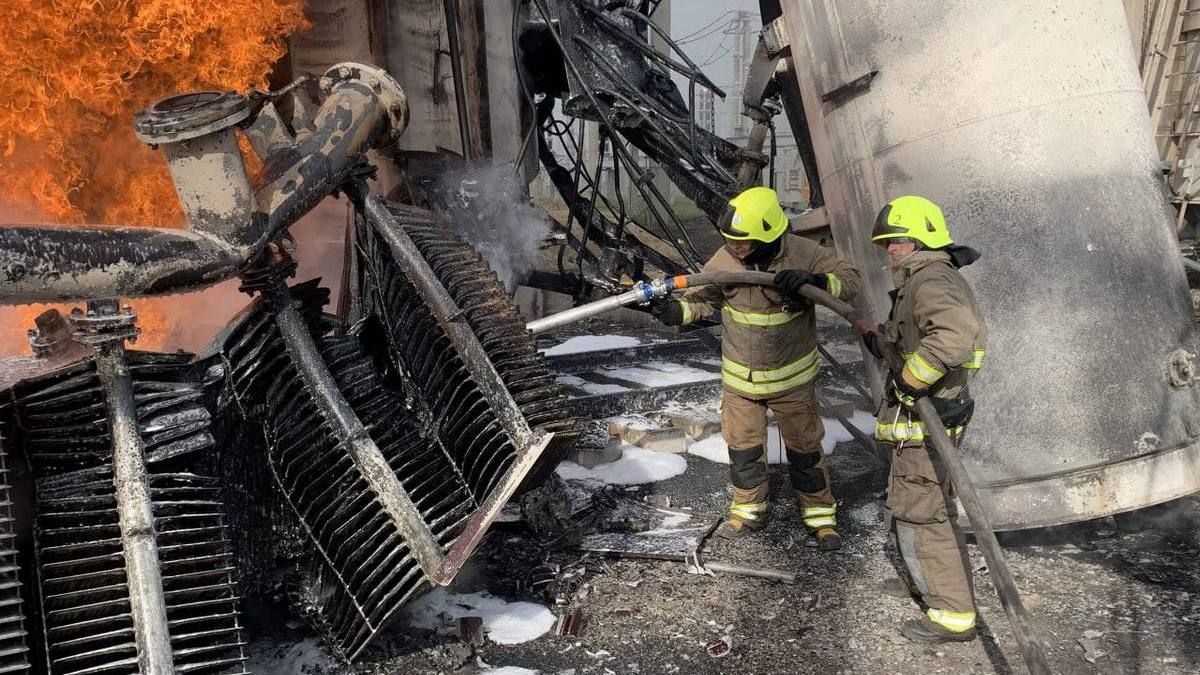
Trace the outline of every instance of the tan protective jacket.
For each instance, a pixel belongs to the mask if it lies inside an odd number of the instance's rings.
[[[942,251],[916,251],[892,274],[895,286],[891,313],[883,331],[883,339],[897,346],[905,360],[905,368],[911,376],[931,387],[930,396],[936,399],[955,399],[962,393],[969,380],[982,365],[986,350],[987,329],[972,290],[947,253]],[[924,439],[923,428],[916,415],[888,402],[886,396],[876,425],[876,438],[887,442],[904,441],[920,442]]]
[[[819,370],[816,342],[815,312],[811,303],[787,302],[777,288],[748,285],[712,286],[695,288],[681,297],[684,325],[722,313],[722,376],[725,387],[747,398],[764,399],[784,394],[813,381]],[[827,276],[829,292],[840,299],[851,300],[861,287],[861,276],[856,268],[829,249],[803,237],[785,235],[779,252],[766,271],[774,273],[786,269],[796,269]],[[746,271],[746,267],[722,246],[703,268],[703,272]]]

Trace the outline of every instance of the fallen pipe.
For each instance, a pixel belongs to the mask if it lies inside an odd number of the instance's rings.
[[[932,404],[926,397],[916,401],[916,410],[924,423],[927,439],[944,464],[974,530],[977,543],[984,553],[1000,600],[1018,643],[1024,660],[1033,675],[1042,675],[1051,673],[1041,645],[1033,634],[1028,614],[1021,600],[1017,586],[992,528],[989,516],[982,503],[958,452],[950,440],[946,430]],[[528,328],[535,332],[638,302],[648,302],[655,297],[665,297],[670,291],[710,284],[749,284],[774,286],[773,273],[747,271],[702,273],[657,280],[650,284],[641,283],[631,291],[606,300],[622,299],[625,304],[614,304],[603,300],[588,304],[530,323]],[[804,297],[833,311],[846,320],[861,334],[875,332],[876,328],[851,305],[812,285],[805,285],[800,292]],[[903,367],[903,361],[892,345],[879,341],[890,367],[897,372]],[[552,320],[570,313],[567,320],[556,322]]]
[[[797,573],[774,569],[742,566],[716,562],[705,562],[702,569],[707,571],[753,577],[779,581],[790,584],[797,583]]]
[[[362,169],[366,151],[394,142],[407,125],[407,105],[403,90],[383,70],[359,64],[349,63],[332,66],[320,81],[328,95],[312,121],[316,131],[266,156],[263,170],[253,179],[253,210],[249,218],[237,223],[226,217],[206,218],[203,209],[192,210],[188,229],[6,226],[0,232],[0,304],[66,301],[98,297],[128,297],[187,291],[232,278],[272,240],[278,238],[295,222]],[[178,184],[180,173],[172,169],[179,194],[192,193],[195,186]],[[209,192],[220,192],[222,185],[208,186]],[[211,180],[210,173],[194,179]]]

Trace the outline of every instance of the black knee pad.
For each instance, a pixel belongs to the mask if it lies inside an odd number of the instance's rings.
[[[730,461],[730,473],[731,483],[736,487],[742,489],[750,489],[760,486],[767,478],[767,467],[762,460],[763,450],[762,446],[756,446],[752,448],[741,450],[729,449]]]
[[[828,487],[823,472],[816,468],[822,457],[820,449],[819,451],[803,453],[788,451],[787,456],[789,464],[789,472],[794,488],[800,492],[809,493],[819,492]]]
[[[822,455],[820,450],[812,452],[797,452],[789,449],[786,453],[790,467],[801,470],[806,470],[815,467],[820,461]]]

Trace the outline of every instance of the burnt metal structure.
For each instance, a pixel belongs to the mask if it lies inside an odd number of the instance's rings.
[[[262,429],[272,478],[309,539],[298,598],[315,624],[342,656],[352,660],[415,594],[430,584],[447,584],[478,545],[504,504],[539,464],[544,470],[575,433],[562,391],[536,351],[503,287],[472,248],[432,222],[432,214],[415,209],[391,208],[353,186],[349,189],[363,205],[353,231],[353,287],[360,290],[355,320],[342,335],[330,335],[320,319],[324,297],[305,289],[299,308],[282,283],[296,267],[280,250],[273,250],[273,261],[245,274],[244,290],[263,293],[252,312],[241,318],[224,345],[230,381],[248,435]]]
[[[576,297],[586,296],[593,287],[609,291],[619,289],[623,275],[636,280],[644,279],[646,262],[669,274],[698,271],[705,257],[693,242],[687,226],[679,219],[649,170],[639,164],[637,152],[655,161],[669,180],[714,224],[726,213],[731,196],[762,181],[762,169],[774,160],[774,118],[782,109],[775,74],[781,55],[760,38],[747,78],[742,112],[754,122],[746,147],[740,148],[697,125],[693,112],[698,87],[724,95],[653,20],[654,3],[607,3],[600,0],[527,0],[526,22],[515,40],[522,87],[534,112],[539,161],[569,210],[558,260],[559,279],[546,287],[556,291],[573,284]],[[622,180],[634,188],[647,208],[638,221],[622,195]],[[594,122],[596,158],[589,158],[585,133]],[[672,72],[688,79],[687,99],[671,79]],[[567,248],[574,252],[574,271],[565,262]],[[605,193],[605,172],[611,176],[611,196]],[[651,46],[657,40],[666,45],[667,54]],[[772,150],[764,151],[769,137]]]
[[[262,470],[227,457],[234,448],[213,448],[213,398],[224,437],[261,447],[275,497],[287,506],[306,540],[298,553],[301,582],[294,597],[339,654],[352,660],[409,599],[428,584],[448,584],[481,541],[503,505],[532,474],[544,472],[576,433],[565,400],[502,286],[477,253],[422,211],[387,205],[367,193],[365,152],[394,142],[406,122],[405,95],[386,73],[361,64],[339,64],[320,80],[326,99],[313,114],[297,96],[293,119],[285,123],[274,103],[299,87],[244,97],[217,91],[166,98],[137,116],[139,138],[163,148],[188,222],[188,229],[0,228],[0,265],[11,281],[0,294],[3,303],[177,292],[238,275],[244,291],[259,297],[232,327],[216,362],[195,362],[191,356],[126,353],[123,342],[136,336],[135,319],[112,299],[89,301],[88,311],[74,314],[79,339],[97,349],[92,358],[13,386],[12,426],[37,478],[36,555],[45,658],[51,672],[242,672],[234,566],[214,480],[193,469],[196,456],[225,475]],[[349,230],[342,317],[322,313],[327,295],[310,283],[287,288],[296,266],[289,253],[288,226],[335,190],[349,194],[358,216]],[[239,131],[266,162],[261,173],[249,179],[237,143]],[[265,523],[239,517],[239,529]],[[238,531],[239,547],[256,535]],[[250,476],[238,485],[263,485]]]
[[[13,499],[10,488],[8,459],[4,430],[0,428],[0,673],[17,673],[28,672],[30,668],[26,621],[23,610],[22,587],[22,578],[16,541],[15,525],[16,521],[13,511]],[[8,406],[0,405],[0,411]]]
[[[209,427],[211,416],[203,405],[200,372],[189,355],[159,355],[127,351],[123,342],[136,337],[135,316],[110,299],[89,302],[87,312],[72,313],[77,339],[95,349],[95,356],[46,375],[20,382],[11,391],[11,423],[15,445],[23,450],[35,478],[34,555],[43,662],[47,673],[158,672],[245,673],[234,562],[225,535],[219,485],[202,469],[213,442]]]
[[[312,120],[305,120],[296,135],[278,126],[277,114],[245,119],[236,94],[205,92],[168,98],[143,111],[135,122],[141,139],[164,148],[188,221],[189,229],[0,226],[0,271],[6,283],[0,285],[0,304],[64,301],[100,297],[123,297],[178,292],[210,285],[238,275],[270,242],[279,239],[298,219],[360,172],[370,171],[364,160],[366,151],[389,144],[403,132],[407,117],[406,99],[400,87],[384,71],[360,64],[342,64],[332,67],[319,82],[327,96]],[[249,126],[264,160],[264,168],[249,184],[235,144],[230,139],[236,123]]]
[[[591,286],[615,291],[623,274],[640,280],[643,262],[650,262],[669,274],[697,270],[704,259],[651,174],[637,162],[635,150],[656,161],[669,178],[714,221],[722,215],[735,187],[738,159],[737,147],[697,126],[692,112],[697,86],[725,96],[651,19],[653,4],[643,3],[637,7],[591,0],[531,0],[523,5],[525,22],[518,27],[519,11],[514,17],[514,40],[522,89],[536,118],[523,152],[536,132],[538,158],[568,208],[565,245],[574,251],[575,269],[569,271],[560,253],[558,274],[572,279],[582,296]],[[622,180],[632,185],[647,208],[645,218],[638,223],[622,197]],[[587,121],[596,122],[598,152],[593,166],[585,155],[584,128]],[[688,103],[672,82],[671,71],[688,79]],[[614,197],[605,196],[601,184],[608,161]],[[670,55],[651,46],[652,37],[670,46]],[[560,162],[558,152],[566,154],[567,167]],[[567,120],[555,116],[556,102],[560,112]],[[600,252],[590,252],[589,243]]]

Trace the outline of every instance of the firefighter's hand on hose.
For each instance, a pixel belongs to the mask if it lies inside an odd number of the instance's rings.
[[[877,358],[881,360],[885,358],[884,354],[880,346],[881,337],[879,333],[875,331],[870,331],[862,335],[863,342],[868,352]]]
[[[666,326],[678,326],[682,325],[684,316],[682,304],[678,300],[669,298],[661,298],[650,302],[649,310],[652,315]]]
[[[775,275],[774,283],[785,295],[794,300],[807,302],[807,298],[800,294],[801,289],[806,285],[812,285],[826,291],[828,283],[827,276],[796,269],[781,270]]]
[[[894,374],[891,378],[894,395],[899,403],[908,409],[914,408],[917,400],[926,396],[929,391],[929,386],[912,379],[904,369],[897,378]]]

